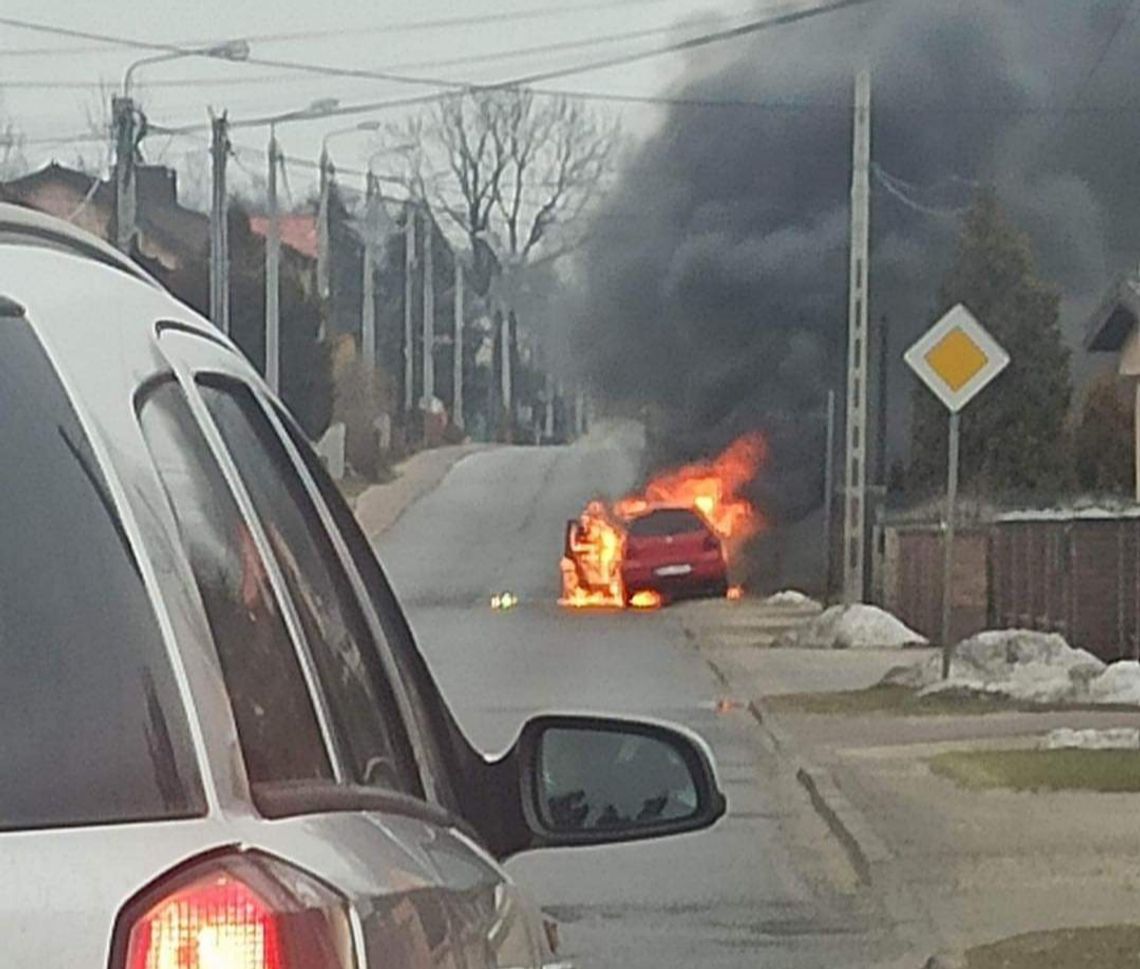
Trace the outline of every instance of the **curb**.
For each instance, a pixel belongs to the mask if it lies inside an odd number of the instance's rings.
[[[791,763],[797,780],[807,793],[813,808],[828,827],[844,851],[860,883],[870,887],[873,880],[873,865],[890,859],[891,853],[885,843],[873,832],[861,813],[839,789],[830,770],[808,763],[796,749],[795,745],[779,727],[761,700],[754,698],[747,703],[748,711],[771,740],[776,752]],[[715,659],[707,655],[703,657],[717,679],[726,686],[730,686],[731,678]],[[688,638],[699,648],[698,637],[694,634]]]

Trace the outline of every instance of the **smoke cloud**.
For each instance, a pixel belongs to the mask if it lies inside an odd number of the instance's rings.
[[[881,174],[872,181],[872,317],[890,319],[890,423],[896,451],[903,441],[910,382],[898,362],[905,347],[930,323],[957,231],[956,212],[968,205],[978,184],[993,185],[1015,222],[1031,235],[1041,274],[1063,288],[1066,336],[1077,346],[1082,321],[1110,278],[1140,250],[1140,96],[1131,77],[1140,52],[1140,31],[1127,0],[884,0],[876,4],[756,35],[696,59],[677,97],[737,102],[732,107],[673,105],[656,133],[629,160],[616,191],[598,218],[580,267],[581,291],[573,320],[578,365],[608,395],[655,406],[669,429],[666,460],[679,460],[719,448],[740,433],[760,427],[768,436],[772,455],[756,496],[776,522],[800,519],[821,501],[824,402],[828,386],[841,391],[845,359],[852,88],[855,69],[867,62],[873,71],[873,158]]]

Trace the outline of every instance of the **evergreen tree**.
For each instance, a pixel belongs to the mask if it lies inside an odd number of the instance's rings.
[[[1059,324],[1059,293],[1036,276],[1028,238],[1009,223],[991,190],[981,192],[965,219],[955,258],[939,294],[939,315],[962,302],[1012,357],[1009,367],[962,412],[960,477],[964,490],[993,497],[1012,492],[1049,494],[1066,484],[1070,468],[1063,430],[1071,396],[1068,349],[1063,345]],[[912,426],[910,481],[912,487],[934,491],[946,476],[948,411],[930,392],[916,381]]]

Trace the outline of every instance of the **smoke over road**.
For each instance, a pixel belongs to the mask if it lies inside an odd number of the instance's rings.
[[[667,418],[670,461],[709,452],[741,433],[760,427],[772,452],[756,498],[777,523],[800,518],[821,499],[822,409],[827,386],[840,387],[845,351],[852,79],[857,64],[869,61],[873,72],[873,159],[882,170],[872,187],[872,315],[890,317],[892,360],[929,323],[957,227],[954,213],[969,203],[977,183],[993,184],[1015,221],[1033,237],[1040,270],[1065,291],[1065,330],[1073,343],[1082,317],[1108,279],[1140,248],[1140,193],[1137,188],[1140,100],[1130,77],[1140,49],[1140,32],[1127,0],[884,0],[866,7],[775,30],[702,54],[676,97],[734,102],[733,106],[672,105],[658,132],[632,156],[585,252],[575,337],[580,364],[608,394],[655,405]],[[891,374],[892,434],[898,439],[909,387],[902,372]]]

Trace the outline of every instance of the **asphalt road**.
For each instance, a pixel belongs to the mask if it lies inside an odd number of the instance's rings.
[[[800,840],[829,837],[800,814],[807,802],[790,796],[748,713],[715,711],[724,690],[685,636],[677,613],[570,614],[557,607],[558,565],[564,523],[594,494],[616,495],[635,482],[640,444],[635,428],[618,426],[566,448],[500,448],[471,455],[456,465],[436,490],[417,501],[379,541],[379,552],[408,611],[422,648],[467,733],[488,753],[509,747],[526,716],[542,710],[621,712],[679,721],[699,731],[713,745],[730,815],[709,832],[638,845],[532,853],[509,862],[510,871],[562,925],[564,949],[581,966],[653,967],[850,966],[867,964],[876,937],[861,899],[835,890],[826,874],[830,848],[822,845],[820,866],[806,865]],[[521,597],[521,605],[504,613],[490,609],[490,595],[503,590]]]

